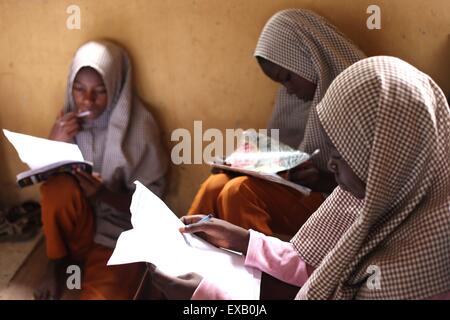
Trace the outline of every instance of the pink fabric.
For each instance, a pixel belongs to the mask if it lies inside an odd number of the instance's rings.
[[[306,269],[306,265],[300,258],[290,243],[282,241],[276,238],[266,236],[256,231],[250,230],[250,239],[245,262],[246,266],[258,269],[280,280],[301,287],[308,278]],[[231,296],[206,279],[203,279],[191,298],[193,300],[230,300]]]
[[[250,238],[245,261],[246,266],[258,269],[284,282],[300,287],[305,283],[308,278],[310,273],[306,264],[299,256],[293,247],[290,242],[284,242],[276,238],[267,236],[255,231],[250,230]],[[191,299],[194,300],[232,300],[231,296],[222,290],[213,283],[204,278],[198,286]],[[450,300],[450,291],[430,298],[432,300]]]
[[[245,266],[253,267],[278,279],[284,282],[300,287],[306,282],[309,276],[308,275],[305,262],[300,257],[293,247],[291,243],[282,241],[277,238],[265,236],[261,233],[251,230],[250,231],[250,239],[245,262]]]

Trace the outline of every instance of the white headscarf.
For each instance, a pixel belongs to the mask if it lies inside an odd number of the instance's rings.
[[[143,105],[138,96],[133,93],[132,86],[132,69],[128,56],[124,50],[111,42],[103,41],[91,41],[80,47],[76,53],[71,66],[68,79],[66,101],[64,108],[65,113],[76,110],[72,95],[72,88],[74,80],[79,70],[84,67],[90,67],[94,69],[101,75],[107,90],[108,102],[107,108],[99,118],[86,124],[75,138],[86,160],[94,161],[94,169],[99,170],[106,186],[114,191],[129,193],[134,190],[134,181],[139,180],[156,194],[162,196],[165,186],[165,176],[167,169],[167,157],[161,145],[159,129],[152,115]],[[110,246],[115,244],[110,240],[115,238],[125,229],[129,227],[129,213],[122,213],[102,203],[96,205],[97,225],[96,242]]]

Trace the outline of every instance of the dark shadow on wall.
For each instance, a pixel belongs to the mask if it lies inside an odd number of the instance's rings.
[[[11,171],[10,162],[7,155],[11,155],[11,147],[9,146],[9,142],[1,130],[0,135],[0,207],[12,204],[10,203],[19,197],[19,190],[16,186],[14,176]],[[5,109],[11,106],[11,102],[14,98],[11,93],[11,88],[13,81],[15,75],[11,72],[0,72],[0,99],[3,103],[0,107],[0,129],[8,128],[4,114],[8,114]]]
[[[28,98],[17,91],[16,85],[26,85],[26,79],[19,79],[11,69],[5,72],[0,72],[0,105],[0,184],[0,206],[9,207],[20,203],[26,200],[38,200],[38,186],[28,187],[24,189],[20,189],[16,182],[16,175],[21,172],[29,169],[26,165],[22,163],[16,151],[4,135],[2,129],[21,132],[21,128],[22,122],[17,118],[21,116],[15,112],[19,106],[27,104]],[[13,70],[14,66],[11,62],[8,67]]]

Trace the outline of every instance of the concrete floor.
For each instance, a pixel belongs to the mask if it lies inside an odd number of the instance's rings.
[[[45,245],[44,240],[42,237],[39,242],[12,279],[7,287],[0,290],[0,300],[33,300],[33,291],[38,285],[41,279],[44,274],[47,263],[47,259],[45,251]],[[78,292],[76,291],[68,291],[63,294],[63,299],[76,299],[78,296]]]

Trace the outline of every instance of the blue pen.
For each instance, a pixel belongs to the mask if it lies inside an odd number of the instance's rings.
[[[213,214],[208,214],[208,215],[204,217],[198,221],[196,222],[185,226],[185,228],[189,228],[191,226],[195,224],[202,223],[209,221],[213,216]],[[183,232],[182,235],[185,241],[188,245],[192,247],[191,243],[188,240],[185,234]]]
[[[203,223],[209,221],[212,217],[213,219],[213,214],[208,214],[208,215],[204,217],[198,221],[194,223],[187,225],[185,226],[188,227],[195,224]]]

